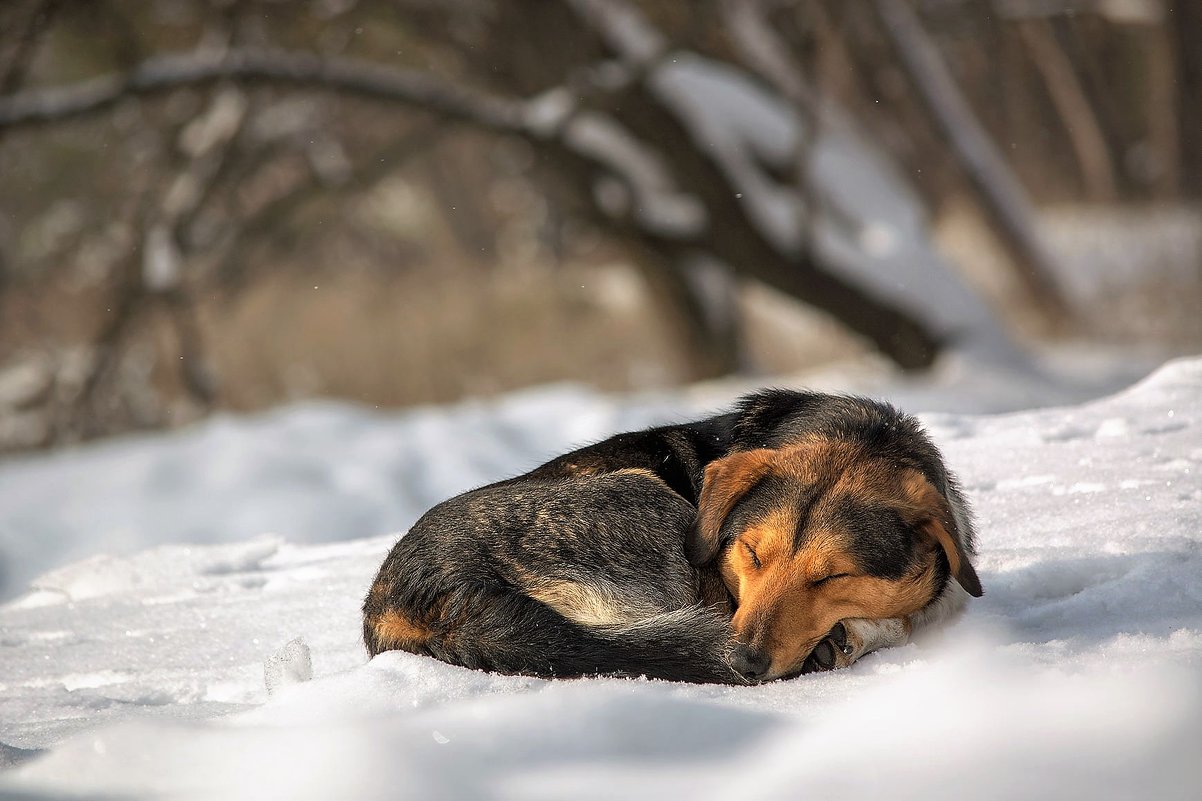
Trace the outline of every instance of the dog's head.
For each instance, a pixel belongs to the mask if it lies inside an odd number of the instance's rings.
[[[814,435],[781,447],[737,451],[708,465],[705,473],[696,526],[685,546],[690,560],[697,567],[715,563],[735,603],[733,631],[751,666],[744,672],[749,680],[764,681],[796,674],[811,651],[841,619],[902,617],[921,610],[943,590],[950,575],[975,597],[983,592],[965,547],[969,533],[958,530],[964,518],[919,468],[854,440]]]

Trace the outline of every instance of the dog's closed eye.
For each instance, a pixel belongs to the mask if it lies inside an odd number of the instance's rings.
[[[840,573],[838,574],[832,574],[813,581],[811,582],[811,586],[814,587],[820,586],[832,580],[850,577],[851,574],[847,573]]]
[[[761,562],[755,550],[750,544],[743,542],[742,544],[751,558],[756,569],[762,568]]]

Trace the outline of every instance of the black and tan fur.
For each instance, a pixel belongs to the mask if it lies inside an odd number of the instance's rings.
[[[726,453],[733,419],[729,415],[697,424],[624,434],[560,457],[525,475],[463,494],[433,508],[400,540],[384,562],[365,604],[364,635],[370,653],[399,648],[472,668],[562,677],[595,674],[638,675],[703,682],[724,682],[738,679],[727,663],[729,613],[700,603],[704,578],[685,559],[684,539],[692,527],[705,464]]]
[[[370,654],[397,648],[473,668],[544,676],[635,675],[686,681],[736,683],[765,680],[848,664],[872,649],[904,642],[913,628],[953,612],[967,592],[981,594],[971,563],[972,532],[967,509],[940,456],[913,419],[872,400],[770,389],[742,399],[735,412],[693,423],[622,434],[558,458],[527,474],[457,496],[428,511],[388,554],[364,605],[364,637]]]
[[[707,465],[695,534],[687,544],[690,561],[703,569],[718,569],[735,607],[732,625],[737,645],[730,661],[748,680],[760,681],[844,665],[877,647],[904,643],[915,626],[934,622],[962,605],[965,593],[981,595],[981,585],[972,566],[973,532],[967,506],[938,452],[916,421],[885,404],[858,398],[767,391],[746,399],[734,428],[731,453]]]

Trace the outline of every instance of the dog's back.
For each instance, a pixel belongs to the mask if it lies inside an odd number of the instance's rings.
[[[696,508],[655,474],[644,468],[622,468],[607,473],[593,465],[567,464],[466,493],[434,507],[399,541],[385,561],[365,603],[364,636],[370,653],[397,648],[472,668],[562,677],[598,674],[633,675],[706,682],[736,680],[725,660],[730,625],[722,615],[699,604],[698,574],[686,561],[682,543],[695,518]]]

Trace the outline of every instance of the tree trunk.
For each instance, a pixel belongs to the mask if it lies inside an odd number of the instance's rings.
[[[1061,316],[1067,310],[1067,303],[1057,280],[1052,258],[1041,240],[1034,223],[1034,213],[1026,193],[974,114],[937,49],[913,10],[905,0],[874,0],[878,18],[914,88],[975,189],[980,200],[1019,269],[1017,273],[1031,297],[1051,317]]]

